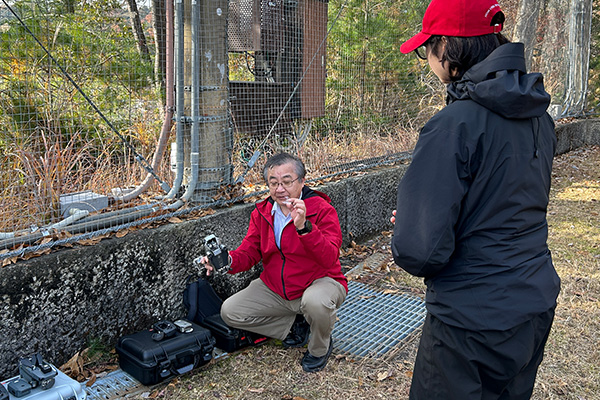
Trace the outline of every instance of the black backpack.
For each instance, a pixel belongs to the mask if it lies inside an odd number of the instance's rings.
[[[224,322],[220,315],[221,306],[223,302],[208,281],[204,279],[193,280],[189,277],[186,283],[186,287],[183,293],[183,303],[188,312],[187,319],[200,325],[210,330],[216,340],[216,347],[227,352],[232,352],[250,345],[256,345],[266,341],[267,337],[243,330],[230,327]]]

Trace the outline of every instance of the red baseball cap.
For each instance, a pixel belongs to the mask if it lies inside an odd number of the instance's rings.
[[[492,25],[492,19],[498,12],[502,12],[500,6],[496,0],[432,0],[424,14],[421,31],[410,39],[401,45],[400,49],[402,53],[409,53],[413,51],[424,44],[431,36],[436,35],[466,37],[478,36],[487,34],[500,32],[503,26],[502,23]]]

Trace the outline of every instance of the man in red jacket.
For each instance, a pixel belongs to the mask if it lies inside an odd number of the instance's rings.
[[[259,278],[251,282],[248,287],[225,300],[221,310],[221,316],[228,325],[282,340],[284,347],[303,347],[308,341],[308,350],[300,361],[305,372],[317,372],[325,367],[333,346],[331,335],[336,319],[336,311],[346,298],[348,288],[346,279],[341,270],[339,251],[343,241],[338,216],[327,195],[305,186],[305,166],[299,158],[283,152],[268,159],[264,168],[264,176],[270,191],[270,197],[257,203],[252,213],[247,234],[238,248],[230,252],[230,274],[248,270],[262,260],[263,270]],[[203,258],[209,275],[212,270],[207,258]]]

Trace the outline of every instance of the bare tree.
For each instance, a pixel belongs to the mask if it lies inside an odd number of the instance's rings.
[[[528,68],[531,68],[534,48],[536,44],[536,35],[538,28],[539,12],[545,8],[544,0],[520,0],[518,10],[516,17],[512,40],[515,41],[524,43],[525,51],[525,59]]]
[[[63,2],[64,8],[64,12],[68,14],[71,14],[75,12],[75,0],[64,0]]]
[[[161,94],[162,94],[161,99],[164,108],[165,102],[165,95],[164,97],[166,78],[166,37],[167,33],[166,20],[166,4],[165,0],[152,0],[153,16],[152,22],[155,39],[155,64],[154,69],[155,77],[155,81]]]
[[[139,53],[144,60],[150,61],[150,53],[148,48],[146,39],[144,34],[139,12],[137,5],[136,0],[127,0],[127,2],[130,14],[130,19],[132,26],[133,33]]]

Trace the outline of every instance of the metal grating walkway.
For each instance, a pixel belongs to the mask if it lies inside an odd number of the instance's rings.
[[[332,335],[334,339],[334,349],[342,353],[348,353],[358,356],[368,356],[379,357],[392,349],[396,346],[413,331],[421,326],[425,318],[426,312],[424,301],[420,297],[404,294],[385,293],[373,289],[364,284],[350,280],[348,297],[338,312],[338,321],[335,326]]]
[[[119,370],[114,371],[103,377],[98,379],[91,387],[85,387],[88,400],[104,400],[125,398],[129,394],[137,393],[145,387],[128,374],[119,369]]]

